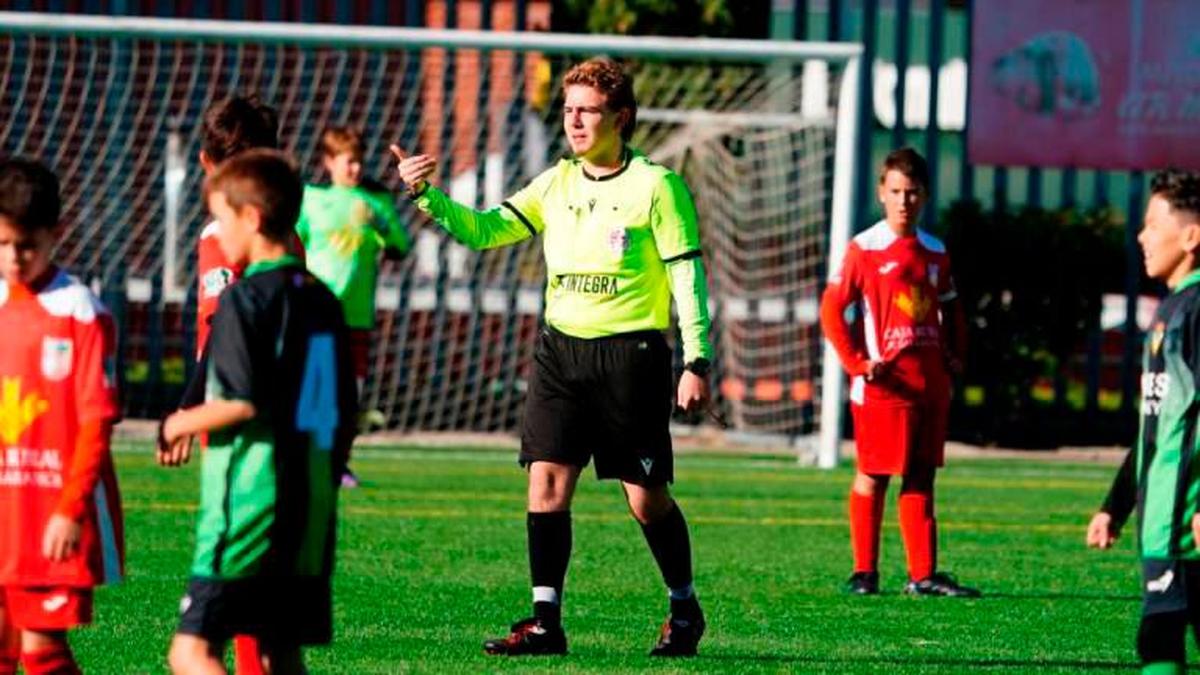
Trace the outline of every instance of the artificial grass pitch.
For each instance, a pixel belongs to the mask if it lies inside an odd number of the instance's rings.
[[[889,495],[881,564],[883,595],[863,598],[844,595],[841,588],[851,569],[845,504],[851,476],[849,467],[830,472],[800,468],[788,459],[690,455],[677,458],[676,495],[692,528],[698,593],[710,627],[695,659],[662,662],[647,657],[667,608],[666,592],[636,522],[627,513],[617,483],[595,481],[587,469],[573,507],[575,545],[565,591],[564,621],[571,647],[569,656],[511,659],[484,656],[480,643],[530,613],[525,534],[525,478],[510,450],[392,448],[357,449],[354,466],[365,485],[342,494],[335,596],[335,642],[331,647],[307,650],[307,661],[313,673],[633,672],[1071,672],[1131,669],[1137,664],[1132,643],[1141,605],[1131,527],[1114,551],[1088,551],[1083,544],[1086,525],[1116,467],[1027,460],[964,460],[951,463],[936,483],[942,568],[985,592],[981,600],[905,597],[903,552],[895,518],[895,485]],[[148,445],[122,444],[116,456],[126,513],[129,574],[125,583],[98,592],[96,624],[72,635],[77,656],[85,673],[162,673],[189,566],[198,483],[196,464],[172,471],[155,466]]]

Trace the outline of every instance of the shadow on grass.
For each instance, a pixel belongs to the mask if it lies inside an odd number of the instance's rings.
[[[981,600],[994,599],[1041,600],[1066,600],[1089,601],[1118,602],[1139,602],[1143,599],[1140,595],[1126,594],[1071,592],[1060,593],[1048,592],[985,593]]]
[[[973,598],[912,597],[901,591],[883,591],[872,596],[865,596],[861,598],[869,603],[871,598],[885,598],[890,599],[903,598],[917,602],[960,602],[964,601],[983,602],[995,599],[1000,600],[1061,600],[1084,601],[1117,602],[1139,602],[1143,599],[1140,595],[1126,594],[1066,592],[1059,593],[1051,592],[991,592],[984,590],[981,597]]]
[[[1136,667],[1136,663],[1131,661],[1060,660],[963,658],[917,656],[905,657],[826,657],[793,655],[732,653],[727,652],[705,652],[700,655],[700,660],[760,662],[799,665],[820,665],[877,666],[881,668],[892,666],[932,666],[957,667],[967,670],[994,668],[1068,668],[1082,671],[1089,670],[1117,670],[1128,671]]]

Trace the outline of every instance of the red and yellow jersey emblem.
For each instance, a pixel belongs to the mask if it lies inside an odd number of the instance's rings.
[[[5,377],[0,382],[0,441],[7,445],[15,445],[32,423],[49,409],[49,402],[32,392],[23,395],[21,379],[17,377]]]
[[[896,295],[895,304],[898,309],[918,323],[923,322],[933,307],[933,299],[923,293],[920,286],[912,285],[908,293],[900,293]]]

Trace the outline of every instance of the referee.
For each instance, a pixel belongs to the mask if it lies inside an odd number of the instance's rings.
[[[563,126],[574,158],[559,161],[498,207],[480,212],[458,203],[426,181],[437,170],[435,157],[409,154],[393,145],[400,175],[418,206],[461,243],[476,249],[498,248],[541,235],[547,268],[545,326],[539,334],[524,418],[519,461],[529,475],[527,534],[533,593],[533,616],[514,624],[508,636],[485,641],[485,652],[498,655],[565,654],[568,645],[561,623],[561,597],[572,544],[570,504],[581,470],[594,458],[597,478],[620,480],[631,512],[638,521],[669,590],[670,609],[651,656],[693,656],[706,625],[694,591],[688,526],[667,485],[673,480],[672,446],[668,428],[673,403],[687,410],[705,407],[709,394],[707,376],[712,350],[708,338],[707,288],[693,200],[682,178],[628,145],[638,115],[631,76],[615,61],[596,57],[571,68],[564,77]],[[686,367],[674,392],[671,354],[663,333],[669,327],[671,298],[676,299]]]

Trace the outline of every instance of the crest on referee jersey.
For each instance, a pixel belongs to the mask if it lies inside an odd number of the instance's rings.
[[[618,255],[622,254],[627,250],[629,243],[629,238],[627,230],[623,227],[609,229],[607,240],[608,246],[611,252]]]
[[[60,381],[66,379],[71,373],[73,357],[73,341],[69,338],[59,338],[47,336],[43,338],[42,346],[41,365],[42,374],[49,381]]]

